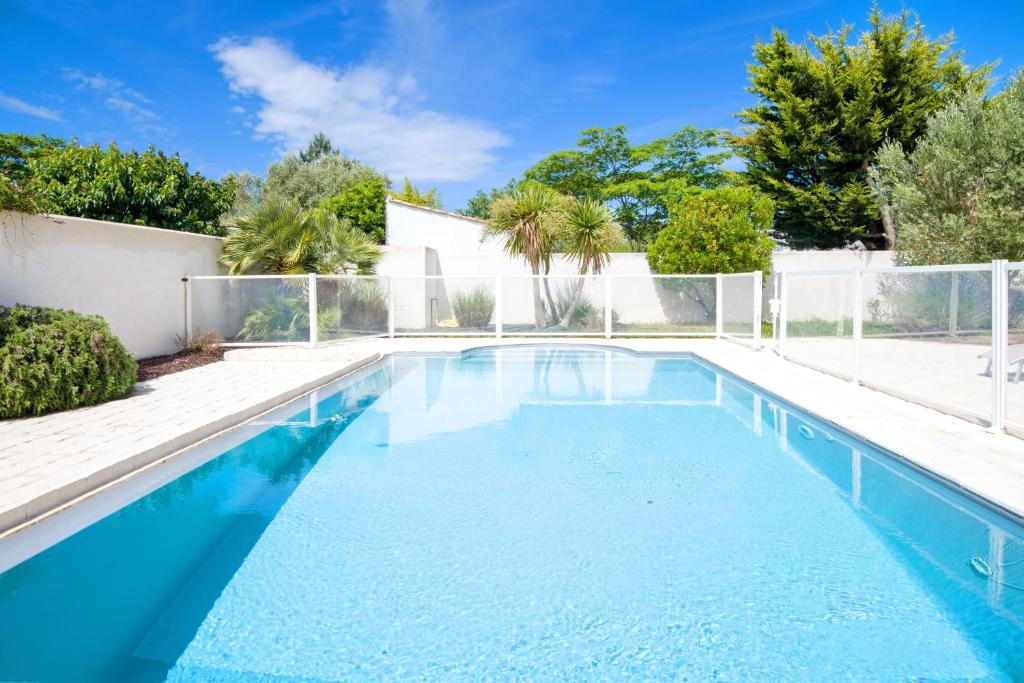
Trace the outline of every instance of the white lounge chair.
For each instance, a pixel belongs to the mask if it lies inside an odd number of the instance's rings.
[[[1016,383],[1020,382],[1021,378],[1024,373],[1024,344],[1014,344],[1007,347],[1007,361],[1010,366],[1016,365],[1016,371],[1014,381]],[[978,358],[988,358],[988,363],[984,375],[991,376],[992,367],[991,350],[978,354]]]

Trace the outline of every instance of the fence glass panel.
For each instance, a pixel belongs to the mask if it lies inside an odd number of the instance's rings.
[[[335,341],[364,336],[376,336],[388,333],[389,278],[384,277],[336,276],[325,275],[317,277],[317,304],[318,342]]]
[[[863,339],[861,343],[861,381],[894,393],[917,397],[931,403],[979,417],[988,417],[991,413],[992,387],[987,368],[987,356],[991,351],[991,270],[942,271],[911,269],[895,271],[865,272],[861,275],[862,293]]]
[[[495,327],[494,314],[496,306],[495,277],[460,277],[433,276],[429,277],[393,277],[392,281],[394,289],[395,334],[470,335],[494,334]]]
[[[1010,263],[1008,270],[1008,290],[1007,294],[1008,316],[1008,344],[1007,351],[1008,371],[1006,390],[1006,422],[1011,428],[1024,433],[1024,263]]]
[[[755,328],[760,326],[760,289],[755,287],[759,278],[757,273],[723,275],[721,279],[721,298],[723,333],[728,336],[745,339],[752,339],[755,335]]]
[[[306,276],[274,277],[190,277],[191,312],[192,328],[189,333],[193,338],[212,332],[219,334],[228,343],[247,343],[251,344],[308,343],[310,339],[309,330],[309,281]]]
[[[853,377],[853,274],[805,274],[792,272],[785,275],[787,282],[783,295],[786,299],[785,341],[783,345],[783,353],[787,358],[845,378]]]
[[[600,276],[553,276],[511,276],[502,278],[501,310],[503,334],[507,336],[528,336],[537,335],[560,336],[588,336],[603,335],[605,330],[605,279]]]
[[[716,311],[717,301],[715,276],[644,276],[619,276],[612,279],[612,298],[613,331],[619,335],[640,335],[713,336],[716,332]]]

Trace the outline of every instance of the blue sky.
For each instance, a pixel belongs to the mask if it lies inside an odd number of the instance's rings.
[[[850,22],[863,26],[870,2],[795,0],[768,3],[750,0],[610,2],[507,1],[443,3],[426,0],[291,3],[226,0],[217,2],[117,3],[98,11],[94,2],[0,2],[0,130],[78,137],[82,141],[179,151],[193,168],[211,176],[242,169],[262,174],[269,162],[324,129],[347,153],[371,163],[400,183],[402,175],[439,188],[447,209],[460,208],[475,189],[500,185],[549,152],[572,146],[581,128],[625,123],[638,143],[684,126],[736,128],[734,114],[752,100],[744,90],[752,43],[777,27],[799,37]],[[1016,2],[929,0],[914,4],[932,37],[953,29],[969,64],[1000,60],[997,76],[1003,78],[1024,64],[1024,41],[1019,40],[1024,6]],[[884,1],[885,11],[898,11],[902,3]]]

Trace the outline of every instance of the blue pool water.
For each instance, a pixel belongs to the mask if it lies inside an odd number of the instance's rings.
[[[357,376],[240,445],[0,575],[0,680],[84,681],[643,680],[747,681],[1024,680],[1024,529],[891,458],[693,359],[644,357],[615,352],[531,347],[453,356],[398,356]]]

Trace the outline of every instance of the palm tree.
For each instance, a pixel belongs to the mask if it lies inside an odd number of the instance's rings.
[[[510,256],[523,258],[529,266],[533,275],[532,282],[536,327],[541,330],[546,324],[547,318],[540,290],[541,265],[550,265],[550,258],[556,241],[564,226],[564,198],[547,188],[531,186],[496,199],[491,206],[491,215],[486,224],[485,235],[504,238],[504,249]]]
[[[380,257],[380,248],[363,233],[335,215],[322,209],[302,210],[298,203],[290,200],[272,200],[263,204],[250,214],[230,220],[221,259],[232,275],[251,273],[281,274],[370,272]]]
[[[603,203],[594,199],[584,198],[572,202],[565,214],[565,235],[564,239],[566,254],[569,259],[577,262],[580,275],[599,274],[603,268],[610,260],[610,251],[623,242],[624,236],[622,230]],[[570,304],[559,322],[561,327],[568,327],[576,311],[584,286],[585,278],[580,278],[575,285]],[[610,306],[612,302],[605,302],[605,306]]]

